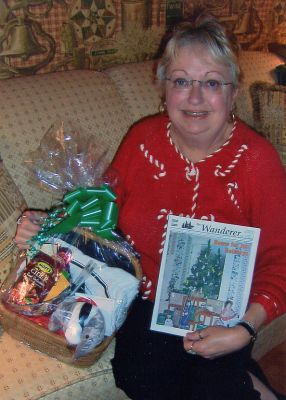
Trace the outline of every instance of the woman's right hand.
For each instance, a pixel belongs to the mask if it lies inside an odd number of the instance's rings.
[[[22,250],[27,249],[31,246],[28,242],[31,238],[39,232],[41,223],[42,223],[42,219],[48,215],[46,213],[38,211],[25,211],[19,219],[18,222],[17,229],[14,241],[18,248]]]

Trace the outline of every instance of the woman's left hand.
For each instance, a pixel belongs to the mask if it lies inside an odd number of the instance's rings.
[[[221,326],[213,326],[204,329],[192,332],[188,332],[184,338],[184,346],[185,350],[203,357],[209,359],[217,358],[241,349],[250,343],[251,337],[247,330],[241,326],[236,326],[229,328]]]

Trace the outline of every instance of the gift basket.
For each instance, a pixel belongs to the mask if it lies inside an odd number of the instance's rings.
[[[92,365],[106,348],[126,318],[130,306],[137,294],[141,275],[140,257],[117,229],[118,208],[114,189],[119,183],[114,172],[109,168],[106,176],[107,162],[106,152],[86,134],[69,123],[58,122],[52,126],[42,140],[38,149],[29,155],[27,165],[33,181],[45,189],[52,191],[59,200],[55,206],[44,216],[33,214],[34,222],[40,225],[39,233],[30,239],[30,247],[24,254],[20,252],[15,266],[1,288],[0,314],[3,327],[12,336],[33,348],[67,363],[84,367]]]

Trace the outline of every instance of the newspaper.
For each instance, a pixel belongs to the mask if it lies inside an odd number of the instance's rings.
[[[248,302],[260,232],[258,228],[207,221],[170,215],[168,221],[166,236],[162,258],[151,326],[152,330],[183,336],[187,331],[200,329],[210,326],[233,326],[241,319],[245,312]]]

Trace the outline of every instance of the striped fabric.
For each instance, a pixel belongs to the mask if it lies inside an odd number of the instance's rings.
[[[26,204],[22,195],[17,188],[4,166],[3,162],[0,160],[0,285],[7,275],[11,268],[16,251],[15,247],[13,244],[12,239],[15,233],[16,226],[16,222],[22,211],[26,208]]]

